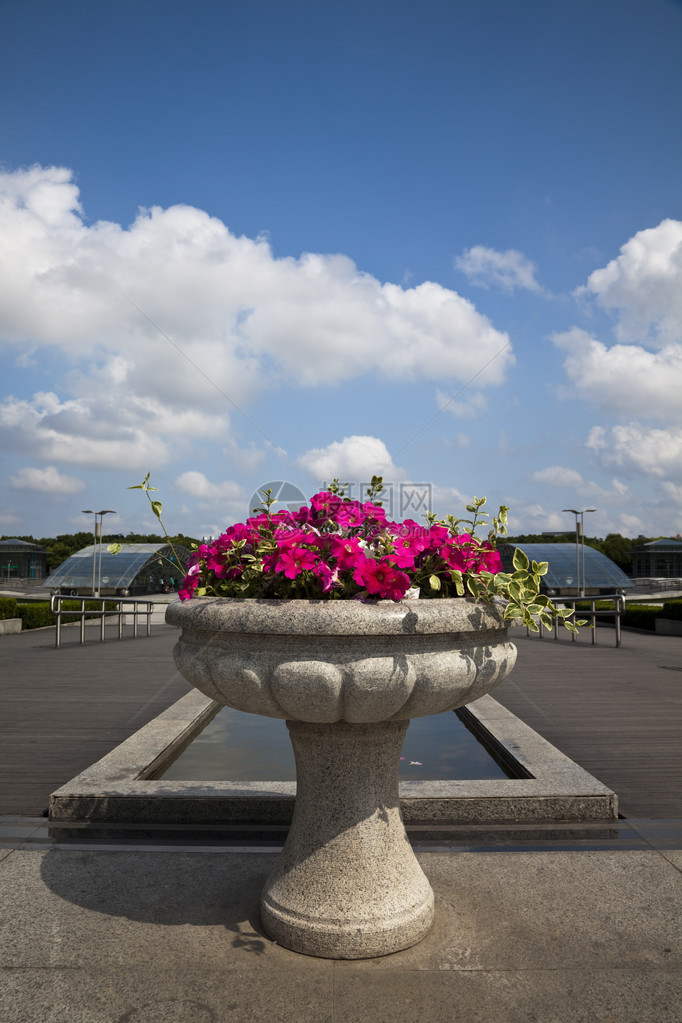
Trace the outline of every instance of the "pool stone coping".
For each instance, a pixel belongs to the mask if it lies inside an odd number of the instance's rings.
[[[288,824],[292,818],[296,790],[296,782],[260,781],[241,782],[165,781],[159,776],[221,708],[220,704],[193,690],[119,745],[114,750],[51,794],[49,802],[49,819],[55,822],[70,821],[133,823],[232,824]],[[465,707],[466,723],[496,749],[524,777],[489,780],[400,781],[401,810],[406,824],[448,824],[610,820],[618,817],[618,796],[491,697],[486,695]]]

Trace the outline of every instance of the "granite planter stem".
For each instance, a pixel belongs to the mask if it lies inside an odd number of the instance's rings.
[[[498,609],[454,599],[365,603],[354,601],[253,600],[197,598],[168,605],[167,621],[184,629],[174,652],[179,671],[202,693],[236,709],[286,719],[297,764],[297,794],[294,818],[285,847],[263,890],[261,909],[264,930],[279,943],[300,952],[323,957],[352,959],[379,956],[409,947],[424,938],[433,920],[433,893],[413,853],[401,821],[398,790],[399,757],[409,719],[455,709],[486,694],[511,671],[517,654]]]
[[[280,944],[303,953],[332,958],[356,958],[381,955],[418,943],[429,930],[433,919],[433,893],[407,839],[400,812],[398,789],[398,763],[408,721],[367,724],[287,722],[296,759],[298,784],[294,816],[286,845],[265,887],[260,905],[264,930]]]

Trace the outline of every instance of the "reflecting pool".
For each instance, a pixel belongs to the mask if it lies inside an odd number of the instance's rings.
[[[295,781],[295,761],[286,725],[283,720],[254,715],[223,707],[163,774],[164,780],[239,781]],[[432,716],[412,719],[407,731],[400,768],[400,777],[404,780],[460,780],[505,779],[509,775],[453,711]]]

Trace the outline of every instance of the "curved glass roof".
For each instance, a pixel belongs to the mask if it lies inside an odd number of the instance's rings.
[[[101,549],[101,573],[99,555],[100,547],[90,546],[82,549],[69,557],[46,578],[44,586],[48,588],[71,588],[92,587],[93,577],[93,566],[103,588],[111,589],[128,588],[139,574],[149,565],[154,565],[161,556],[175,562],[170,545],[161,543],[151,544],[122,544],[119,554],[110,554],[104,544]],[[186,560],[189,556],[189,550],[179,545],[175,545],[176,552],[185,563],[178,566],[176,571],[184,576]],[[159,576],[172,573],[171,565],[166,561],[159,568]]]
[[[518,546],[531,561],[548,562],[549,566],[547,574],[543,577],[545,585],[551,589],[561,589],[577,586],[576,561],[576,544],[531,544],[502,544],[498,546],[505,571],[513,571],[512,564],[513,552]],[[596,549],[586,545],[584,549],[585,579],[584,584],[586,588],[614,589],[632,588],[633,584],[627,575],[608,557]],[[580,549],[581,569],[582,575],[582,545]]]

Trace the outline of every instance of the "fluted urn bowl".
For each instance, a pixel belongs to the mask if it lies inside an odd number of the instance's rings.
[[[355,600],[311,601],[196,598],[168,605],[166,621],[183,629],[173,654],[179,671],[192,685],[216,701],[239,710],[287,720],[297,765],[297,800],[287,843],[263,891],[261,911],[264,928],[279,943],[300,952],[334,958],[360,958],[385,954],[413,945],[427,934],[433,919],[433,893],[409,845],[400,815],[398,791],[399,758],[409,719],[453,710],[490,692],[512,669],[517,654],[498,608],[456,599],[360,602]]]

